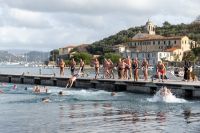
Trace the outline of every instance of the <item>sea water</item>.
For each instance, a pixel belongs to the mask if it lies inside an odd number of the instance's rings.
[[[153,101],[155,96],[130,93],[126,92],[118,92],[115,96],[111,96],[111,92],[100,90],[89,89],[87,90],[81,88],[77,89],[68,89],[57,87],[51,87],[47,86],[48,90],[48,93],[35,94],[32,91],[33,86],[27,85],[17,85],[13,88],[14,84],[8,84],[0,84],[0,88],[4,93],[0,93],[0,133],[27,133],[31,132],[42,133],[61,133],[65,132],[70,133],[86,133],[93,132],[97,133],[136,132],[148,132],[152,133],[163,132],[174,132],[178,133],[187,132],[200,132],[200,102],[196,100],[173,99],[175,102],[159,101]],[[42,98],[47,98],[51,101],[47,103],[42,102]],[[63,96],[58,95],[58,91],[63,91]]]

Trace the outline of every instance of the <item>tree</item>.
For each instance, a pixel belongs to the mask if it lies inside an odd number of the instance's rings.
[[[118,59],[121,58],[121,55],[116,53],[107,53],[103,56],[105,57],[103,58],[110,59],[114,62],[112,63],[116,63],[120,60]]]
[[[163,24],[163,27],[170,27],[172,25],[167,21],[166,20]]]
[[[196,48],[193,48],[192,50],[195,56],[199,57],[200,59],[200,47]]]
[[[191,51],[189,52],[185,54],[184,53],[183,60],[187,61],[196,62],[196,61],[198,58],[199,57],[195,56],[195,54]]]
[[[85,63],[86,64],[90,64],[92,59],[92,55],[85,52],[81,52],[79,53],[75,53],[73,57],[71,58],[73,58],[77,61],[79,62],[81,58],[82,59],[83,59]]]

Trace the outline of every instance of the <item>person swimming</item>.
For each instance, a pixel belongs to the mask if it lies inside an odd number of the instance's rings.
[[[47,103],[51,101],[48,97],[44,97],[43,99],[42,97],[42,102],[45,103]]]
[[[160,90],[160,96],[165,97],[170,96],[168,95],[172,95],[171,91],[169,91],[171,90],[166,87],[162,87]]]
[[[3,90],[0,90],[0,94],[4,93]]]
[[[59,94],[61,96],[63,96],[63,94],[64,96],[63,91],[59,91],[58,95]]]
[[[40,87],[38,85],[34,87],[33,90],[34,93],[40,93]]]
[[[47,89],[44,85],[44,87],[40,87],[37,85],[33,88],[33,92],[36,93],[48,93],[48,87]],[[25,87],[25,89],[26,89],[26,88]]]
[[[115,92],[111,92],[111,96],[114,96],[118,93]]]
[[[27,91],[29,89],[26,87],[23,89]]]

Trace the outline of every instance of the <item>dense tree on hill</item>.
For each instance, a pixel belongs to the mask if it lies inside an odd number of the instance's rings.
[[[131,38],[140,31],[143,32],[144,32],[144,26],[140,26],[138,27],[130,28],[127,30],[123,30],[114,35],[110,36],[99,41],[97,41],[87,47],[88,52],[92,53],[93,54],[100,54],[102,55],[106,53],[113,52],[111,47],[118,44],[123,43],[130,41]],[[186,35],[191,39],[195,41],[197,41],[197,43],[200,43],[200,23],[183,24],[173,25],[166,21],[167,22],[164,22],[162,27],[157,27],[156,30],[156,34],[166,36],[182,36]]]

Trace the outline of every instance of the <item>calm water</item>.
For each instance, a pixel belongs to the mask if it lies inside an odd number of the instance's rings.
[[[154,96],[137,94],[125,92],[120,92],[115,96],[111,96],[112,93],[101,90],[86,90],[80,89],[64,90],[64,96],[57,95],[58,92],[65,88],[49,87],[49,94],[35,94],[31,92],[32,86],[18,85],[16,89],[13,89],[13,84],[0,84],[0,90],[4,90],[4,94],[0,94],[0,133],[27,133],[31,132],[40,133],[61,133],[65,132],[70,133],[86,133],[93,132],[97,133],[118,132],[147,132],[151,133],[168,132],[184,133],[193,132],[200,132],[200,101],[195,100],[195,101],[188,100],[180,103],[150,102],[150,99]],[[43,103],[41,99],[47,96],[51,101],[48,103]],[[23,89],[28,86],[28,91]]]
[[[23,74],[23,73],[27,75],[33,75],[31,74],[38,75],[38,74],[45,75],[53,75],[55,72],[56,76],[59,76],[60,74],[60,69],[57,67],[51,68],[53,67],[26,67],[18,65],[9,66],[3,65],[5,66],[1,65],[0,66],[0,74]],[[96,77],[95,76],[94,68],[90,67],[92,68],[89,68],[85,69],[85,73],[88,74],[87,77],[92,78]],[[71,75],[70,69],[69,68],[65,68],[65,71],[64,76],[67,77]],[[103,76],[103,68],[100,68],[100,74],[99,78],[102,78]],[[115,77],[116,78],[118,78],[117,73],[116,69],[115,71],[114,69]],[[140,70],[139,72],[141,76],[142,77],[143,77],[142,75],[142,71]],[[78,72],[78,66],[76,69],[76,72]],[[152,72],[153,71],[149,71],[150,76]]]

